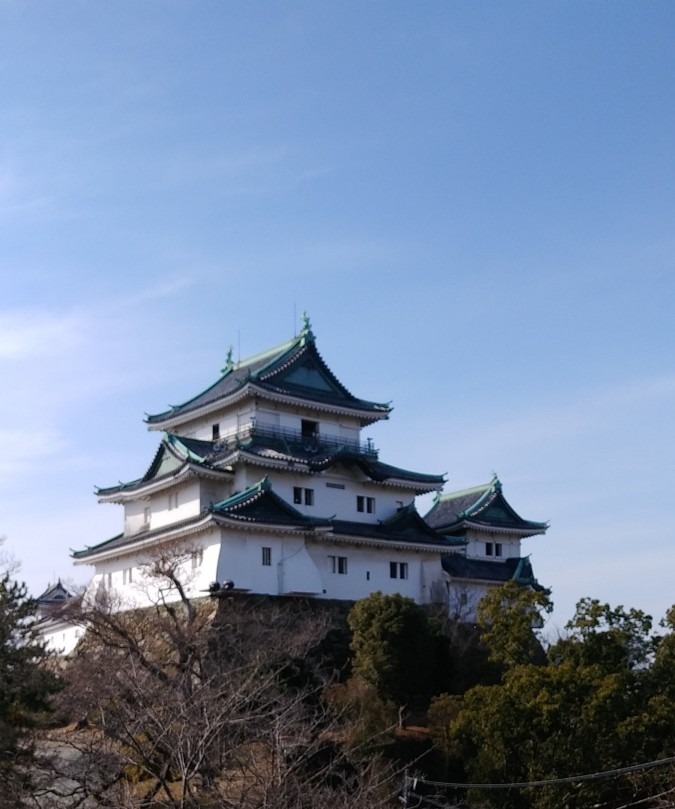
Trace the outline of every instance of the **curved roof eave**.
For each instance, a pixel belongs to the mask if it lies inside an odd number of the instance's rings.
[[[180,467],[160,477],[145,481],[141,479],[133,484],[125,484],[124,488],[108,489],[106,494],[98,493],[98,502],[120,504],[149,496],[172,487],[188,478],[194,477],[214,480],[233,477],[232,470],[205,467],[196,463],[187,462]]]
[[[448,532],[456,530],[459,528],[470,528],[488,533],[516,535],[523,538],[537,535],[544,534],[548,528],[548,524],[538,524],[520,527],[516,526],[500,526],[490,523],[464,519],[451,526],[444,527],[442,532]]]
[[[284,394],[273,391],[249,381],[240,388],[217,399],[192,408],[168,411],[151,422],[147,417],[146,424],[149,430],[163,430],[205,417],[248,398],[256,398],[281,404],[287,404],[297,406],[299,402],[308,410],[358,418],[363,426],[368,426],[378,421],[387,419],[392,409],[389,405],[373,405],[383,409],[377,410],[364,409],[356,406],[340,405],[322,402],[298,395]]]
[[[339,544],[365,545],[373,547],[384,548],[391,548],[438,555],[448,552],[448,546],[442,544],[397,540],[380,539],[373,537],[362,536],[347,534],[342,534],[338,532],[331,532],[327,537],[330,541],[334,540]]]
[[[113,558],[146,549],[166,542],[184,538],[193,534],[200,533],[213,527],[214,522],[211,514],[200,513],[197,517],[190,518],[186,520],[149,531],[141,532],[127,536],[121,534],[96,546],[80,551],[74,551],[71,555],[74,565],[87,564],[93,564]]]

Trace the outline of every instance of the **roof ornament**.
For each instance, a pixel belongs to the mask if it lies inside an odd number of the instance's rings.
[[[310,320],[307,312],[303,312],[302,317],[303,327],[300,334],[301,340],[301,344],[305,345],[309,342],[314,342],[314,335],[312,331]]]
[[[224,367],[221,369],[221,373],[225,374],[232,370],[234,366],[233,357],[233,347],[234,346],[230,345],[227,353]]]

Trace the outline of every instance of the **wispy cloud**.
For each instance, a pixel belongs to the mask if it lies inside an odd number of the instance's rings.
[[[37,461],[41,461],[49,456],[53,456],[63,449],[65,442],[61,436],[55,431],[47,429],[37,429],[33,428],[29,431],[0,429],[0,444],[3,448],[3,452],[0,456],[0,481],[6,478],[12,477],[32,467]]]
[[[84,324],[81,318],[73,314],[62,315],[42,310],[23,309],[0,313],[0,361],[14,361],[32,358],[49,357],[71,351],[85,339]]]

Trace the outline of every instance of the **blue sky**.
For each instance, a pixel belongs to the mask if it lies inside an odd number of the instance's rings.
[[[121,529],[120,507],[97,504],[92,489],[143,474],[159,439],[142,424],[143,414],[186,399],[215,380],[231,343],[243,357],[290,338],[307,309],[323,356],[343,382],[360,397],[394,402],[391,420],[370,430],[384,460],[421,471],[448,473],[448,490],[482,483],[498,472],[509,500],[527,518],[552,522],[547,536],[526,541],[539,579],[554,591],[554,631],[571,616],[576,599],[587,595],[661,615],[675,600],[673,490],[675,178],[675,6],[670,2],[286,2],[116,2],[0,0],[0,375],[0,529],[35,594],[58,575],[83,582],[88,571],[70,566],[69,549],[99,542]]]

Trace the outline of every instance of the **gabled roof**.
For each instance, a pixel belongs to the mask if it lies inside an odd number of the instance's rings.
[[[449,554],[443,556],[441,560],[443,569],[451,578],[494,583],[503,583],[513,580],[522,585],[531,587],[536,590],[541,591],[546,589],[538,583],[534,575],[532,566],[528,557],[518,557],[508,558],[501,562],[496,562],[482,559],[468,558],[459,554]]]
[[[233,495],[218,503],[212,505],[208,510],[213,514],[219,517],[225,517],[232,520],[267,524],[291,526],[298,528],[310,528],[331,525],[329,520],[314,518],[304,515],[285,501],[274,492],[268,478],[264,477],[261,481],[241,492]]]
[[[176,436],[168,433],[164,433],[160,444],[147,471],[141,478],[109,487],[96,487],[95,493],[100,499],[112,501],[123,499],[125,496],[135,494],[153,484],[168,481],[191,469],[197,473],[208,470],[211,475],[225,475],[224,471],[213,467],[211,460],[214,454],[212,442]]]
[[[146,422],[151,430],[180,423],[207,413],[238,399],[243,394],[280,401],[299,400],[307,406],[322,410],[352,413],[359,416],[363,425],[387,417],[391,409],[389,404],[371,402],[353,396],[328,368],[317,349],[309,321],[305,318],[304,326],[299,336],[288,342],[242,361],[234,363],[230,352],[220,378],[203,392],[185,402],[159,414],[147,415]]]
[[[518,535],[522,537],[544,533],[548,527],[547,522],[536,522],[522,519],[506,500],[502,492],[502,485],[496,474],[490,483],[465,490],[437,495],[431,509],[425,517],[426,522],[442,534],[459,534],[471,528]]]
[[[397,510],[394,516],[378,523],[365,523],[342,520],[332,520],[333,534],[380,541],[386,543],[399,542],[447,548],[454,543],[429,527],[416,510],[414,503]]]
[[[62,604],[67,600],[73,597],[72,595],[59,579],[55,585],[49,585],[47,589],[36,599],[39,607],[49,607]]]
[[[440,551],[458,544],[465,544],[463,540],[443,536],[430,528],[417,512],[413,504],[399,509],[393,517],[377,523],[365,523],[307,516],[296,509],[273,491],[270,480],[266,477],[254,485],[210,506],[198,515],[148,531],[142,531],[135,534],[120,534],[94,546],[71,552],[75,562],[84,562],[99,556],[131,551],[140,546],[146,547],[179,536],[184,537],[217,525],[239,524],[283,531],[319,532],[323,537],[346,537],[380,543],[402,543],[424,547],[433,547]]]
[[[348,468],[355,468],[375,482],[389,483],[414,489],[417,494],[438,490],[444,483],[444,475],[420,473],[386,464],[378,460],[376,451],[371,448],[364,449],[349,443],[341,443],[332,437],[321,436],[311,442],[303,441],[299,434],[276,433],[257,426],[245,437],[234,439],[228,446],[233,447],[229,452],[224,448],[227,442],[215,442],[224,449],[208,457],[211,462],[219,464],[236,463],[236,457],[243,453],[250,462],[259,461],[262,465],[282,464],[286,467],[298,465],[306,467],[309,472],[322,472],[338,464]]]
[[[273,492],[269,480],[265,478],[258,483],[211,506],[194,516],[150,530],[140,531],[134,534],[119,534],[94,546],[72,552],[72,558],[77,562],[84,562],[99,556],[131,551],[138,547],[151,547],[168,539],[183,538],[219,525],[232,523],[260,525],[270,529],[278,529],[284,531],[313,531],[324,527],[327,531],[331,524],[331,520],[308,517],[302,514]]]

